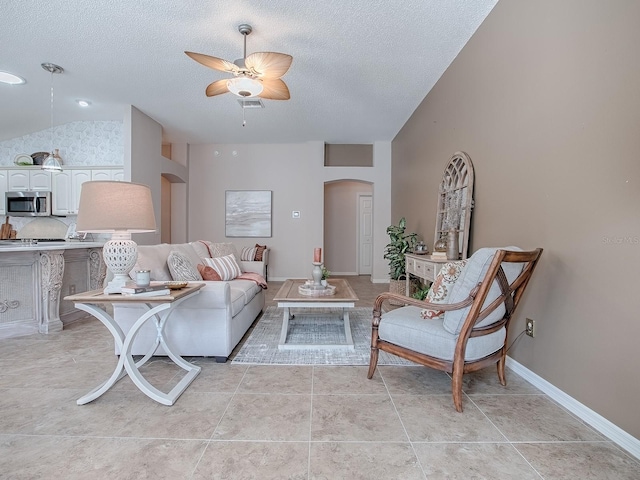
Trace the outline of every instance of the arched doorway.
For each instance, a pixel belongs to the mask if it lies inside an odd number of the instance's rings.
[[[373,183],[356,180],[345,179],[335,181],[325,182],[324,189],[324,259],[325,265],[333,274],[340,275],[372,274],[373,250]]]

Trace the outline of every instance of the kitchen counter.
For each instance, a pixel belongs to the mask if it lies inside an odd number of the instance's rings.
[[[44,242],[32,245],[23,245],[19,242],[0,242],[0,338],[37,333],[45,334],[62,330],[64,325],[84,316],[72,303],[60,300],[62,296],[69,295],[101,287],[105,276],[106,270],[102,256],[103,243],[76,241]]]
[[[102,248],[103,242],[74,241],[44,242],[32,245],[25,245],[18,241],[10,241],[0,240],[0,254],[10,252],[41,251],[49,251],[75,249],[98,248]]]

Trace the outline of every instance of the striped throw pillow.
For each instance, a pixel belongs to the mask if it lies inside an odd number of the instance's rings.
[[[253,261],[255,260],[257,248],[255,247],[243,247],[241,253],[241,260],[244,261]]]
[[[203,260],[207,265],[212,267],[219,275],[222,281],[227,281],[232,280],[241,275],[241,270],[233,254],[230,254],[225,256],[213,258],[203,258]]]

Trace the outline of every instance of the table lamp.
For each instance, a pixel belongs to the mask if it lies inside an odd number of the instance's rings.
[[[103,255],[106,266],[115,276],[104,289],[104,294],[121,293],[121,288],[130,280],[129,273],[136,263],[137,257],[137,245],[131,238],[132,233],[152,232],[156,231],[156,225],[150,188],[145,185],[127,182],[109,181],[90,181],[82,184],[77,221],[77,231],[91,233],[112,233],[111,240],[107,241],[103,247]]]

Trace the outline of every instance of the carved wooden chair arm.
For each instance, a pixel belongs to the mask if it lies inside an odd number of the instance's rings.
[[[384,292],[378,295],[374,301],[373,316],[373,321],[378,326],[382,310],[382,305],[385,300],[394,300],[402,304],[416,306],[425,309],[444,311],[451,311],[461,309],[472,304],[480,286],[479,283],[469,294],[469,296],[464,300],[460,302],[448,304],[433,303],[390,292]]]

